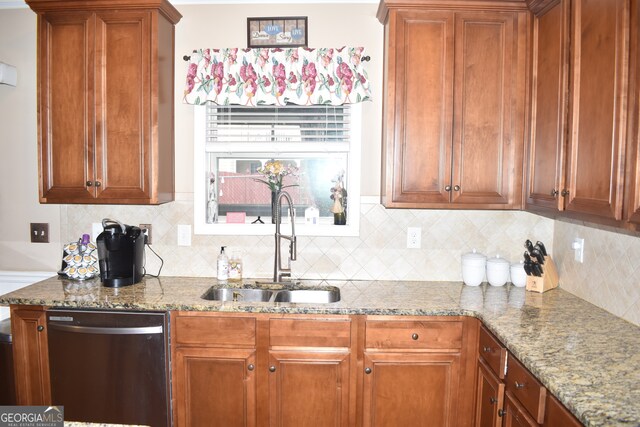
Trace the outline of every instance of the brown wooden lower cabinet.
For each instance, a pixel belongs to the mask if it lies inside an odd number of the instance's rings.
[[[496,376],[481,358],[478,363],[478,372],[476,410],[476,427],[501,427],[504,405],[504,400],[505,384]]]
[[[349,420],[350,372],[350,355],[349,351],[329,352],[304,350],[306,351],[270,351],[269,364],[269,405],[271,426],[341,426],[346,427],[352,425]]]
[[[460,388],[461,357],[459,353],[446,354],[432,353],[381,353],[369,354],[365,353],[365,370],[363,398],[363,406],[364,426],[388,427],[401,426],[451,426],[458,425],[457,420],[458,395]]]
[[[45,307],[39,306],[29,306],[15,305],[11,309],[13,350],[15,381],[16,399],[17,405],[51,405],[51,398],[48,353],[48,345],[46,327]]]
[[[174,351],[173,365],[174,379],[174,407],[177,426],[202,426],[247,427],[256,426],[255,351],[250,349],[179,348]]]
[[[506,392],[505,395],[504,416],[503,414],[504,422],[503,427],[539,427],[538,423],[530,416],[524,407],[510,392]]]
[[[581,423],[511,356],[499,356],[505,347],[473,318],[449,316],[382,316],[171,312],[172,402],[174,425],[194,427],[309,426],[444,426],[511,427],[515,426],[578,427]],[[12,305],[11,311],[17,403],[21,405],[46,405],[51,404],[45,307]],[[508,360],[506,386],[501,380],[504,360]],[[484,358],[497,360],[497,371]]]

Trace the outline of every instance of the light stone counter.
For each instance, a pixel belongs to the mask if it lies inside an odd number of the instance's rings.
[[[148,278],[138,284],[118,289],[101,287],[99,281],[75,282],[54,277],[0,297],[0,304],[32,304],[56,307],[131,310],[171,310],[335,314],[435,315],[467,315],[479,318],[540,381],[587,426],[640,426],[640,328],[558,288],[541,295],[510,286],[494,288],[490,286],[468,287],[458,282],[393,282],[387,281],[303,282],[312,285],[331,285],[341,288],[341,302],[322,305],[278,303],[252,303],[207,301],[200,298],[210,286],[217,286],[216,279],[176,277]]]

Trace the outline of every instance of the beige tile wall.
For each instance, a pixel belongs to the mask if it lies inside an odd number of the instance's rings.
[[[298,240],[298,260],[293,263],[294,276],[315,279],[456,280],[461,280],[460,255],[475,248],[489,256],[500,255],[512,261],[520,260],[524,239],[543,240],[551,249],[553,237],[553,220],[522,212],[498,211],[461,211],[386,209],[378,204],[362,204],[360,237],[312,237],[300,236]],[[163,275],[193,276],[215,276],[215,259],[221,245],[227,245],[229,252],[239,251],[243,254],[245,277],[270,277],[273,273],[273,236],[193,236],[191,247],[177,246],[177,224],[193,224],[192,200],[185,200],[154,207],[124,206],[71,205],[61,207],[62,235],[68,241],[77,240],[82,233],[90,232],[92,223],[108,217],[130,224],[151,223],[153,227],[153,248],[164,260]],[[408,226],[422,227],[422,249],[406,249],[406,234]],[[154,255],[147,250],[148,271],[155,274],[159,265]]]
[[[602,308],[635,324],[640,325],[640,239],[636,233],[626,233],[616,230],[562,220],[557,220],[554,226],[554,242],[555,256],[559,270],[561,287],[582,298]],[[576,237],[585,238],[584,264],[575,261],[571,244]]]

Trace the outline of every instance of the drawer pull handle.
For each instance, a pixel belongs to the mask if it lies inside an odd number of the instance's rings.
[[[249,364],[247,368],[249,371],[253,371],[255,367],[253,364]]]
[[[44,330],[44,326],[40,325],[37,326],[37,331],[40,332],[42,332]]]
[[[490,404],[492,404],[492,405],[496,403],[497,403],[497,398],[493,397],[490,397]]]
[[[418,340],[419,336],[417,333],[413,333],[412,336],[411,336],[413,340]]]
[[[487,353],[491,352],[491,347],[487,346],[484,346],[483,348],[483,352]]]
[[[502,416],[506,415],[507,411],[503,409],[500,409],[498,412],[498,416],[500,417],[504,417]]]
[[[86,181],[86,185],[87,187],[91,187],[93,184],[93,182],[91,181]]]
[[[524,388],[526,384],[524,383],[520,383],[517,381],[515,381],[515,388],[518,389],[522,389]]]
[[[272,365],[272,366],[269,367],[269,371],[271,372],[275,372],[276,371],[276,367]]]
[[[367,374],[371,374],[372,370],[370,367],[366,367],[368,368],[365,368],[365,373]]]
[[[448,192],[450,192],[452,188],[451,185],[446,185],[445,187],[445,191]]]

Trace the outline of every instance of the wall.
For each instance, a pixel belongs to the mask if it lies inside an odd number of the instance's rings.
[[[180,58],[194,48],[207,47],[246,46],[246,16],[309,15],[309,46],[365,45],[372,59],[368,66],[375,100],[364,106],[362,195],[379,196],[382,75],[382,27],[375,18],[377,4],[288,5],[179,6],[183,18],[176,30],[176,202],[154,207],[131,206],[38,205],[35,71],[36,67],[36,15],[28,9],[0,10],[0,60],[18,66],[18,88],[0,86],[0,221],[2,233],[0,240],[0,269],[55,271],[59,266],[62,244],[90,230],[90,224],[110,216],[130,224],[152,223],[154,227],[154,248],[164,259],[163,275],[212,276],[215,272],[214,262],[219,245],[228,244],[232,250],[243,251],[247,276],[266,277],[272,275],[273,237],[232,237],[194,236],[192,247],[177,247],[176,224],[192,224],[193,108],[180,103],[186,65]],[[489,255],[499,253],[515,262],[521,255],[525,238],[544,241],[558,262],[562,287],[635,323],[640,325],[638,286],[640,269],[633,269],[640,254],[640,238],[548,219],[523,212],[419,210],[386,210],[376,203],[362,204],[361,233],[359,238],[299,238],[300,259],[292,265],[297,277],[354,279],[460,280],[460,255],[474,248]],[[29,222],[49,222],[51,226],[51,244],[32,244],[27,241]],[[579,266],[572,264],[570,242],[577,232],[587,240],[587,258],[594,261]],[[421,226],[423,249],[404,249],[407,226]],[[154,274],[160,262],[147,250],[148,271]]]
[[[54,271],[61,253],[60,238],[60,208],[54,205],[39,205],[38,200],[37,127],[36,116],[36,23],[35,14],[28,10],[0,10],[0,61],[17,66],[18,80],[16,87],[0,85],[0,233],[0,270],[43,270]],[[50,222],[51,244],[30,244],[29,239],[29,222]]]

